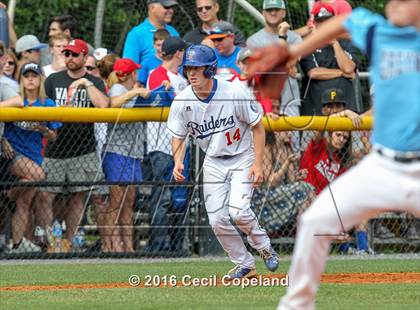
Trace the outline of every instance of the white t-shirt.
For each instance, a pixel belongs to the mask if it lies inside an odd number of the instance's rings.
[[[162,122],[147,122],[147,149],[148,153],[155,151],[159,151],[168,154],[172,154],[171,147],[171,135],[167,133],[166,127],[166,123]],[[188,83],[184,77],[180,74],[173,73],[161,66],[159,66],[149,75],[148,84],[148,88],[153,89],[157,86],[156,84],[161,85],[164,80],[169,80],[174,90],[175,94],[178,94],[187,87]],[[151,81],[154,81],[154,85],[150,85]]]
[[[253,149],[252,132],[251,127],[255,126],[262,118],[262,110],[260,106],[251,96],[249,92],[244,91],[244,87],[239,84],[214,79],[213,96],[209,98],[205,102],[197,98],[190,85],[176,97],[171,107],[167,125],[168,131],[173,137],[183,139],[189,134],[196,140],[202,150],[209,156],[237,155]]]

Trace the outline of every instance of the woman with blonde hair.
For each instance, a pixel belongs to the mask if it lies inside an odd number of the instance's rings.
[[[127,123],[117,123],[109,124],[102,165],[106,180],[109,182],[138,182],[142,181],[142,175],[140,161],[144,154],[143,147],[145,139],[143,129],[143,124],[139,122]],[[135,187],[127,185],[114,185],[110,187],[110,199],[108,209],[106,216],[107,222],[107,227],[112,227],[104,240],[103,250],[115,252],[133,252],[133,210],[135,199]],[[149,89],[137,87],[137,70],[141,67],[130,59],[122,58],[116,61],[113,68],[113,72],[119,81],[114,84],[110,83],[110,90],[109,94],[112,108],[129,108],[134,106],[138,96],[144,97],[148,97],[150,93]]]
[[[61,126],[61,123],[53,122],[33,122],[19,121],[21,122],[6,123],[4,135],[2,142],[4,156],[11,161],[9,168],[10,173],[19,178],[21,182],[41,181],[45,178],[45,174],[41,166],[43,161],[42,150],[42,141],[43,137],[49,140],[53,140],[57,137],[55,130]],[[20,86],[21,95],[24,100],[24,106],[49,107],[56,107],[55,102],[47,98],[44,87],[44,79],[40,65],[33,63],[29,63],[22,66]],[[15,188],[9,192],[9,198],[16,201],[16,209],[12,218],[12,236],[14,245],[16,248],[20,245],[24,248],[31,236],[24,236],[28,223],[32,201],[36,193],[36,187],[30,187],[26,188]]]

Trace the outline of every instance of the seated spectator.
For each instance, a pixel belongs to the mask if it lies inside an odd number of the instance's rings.
[[[293,152],[292,145],[291,132],[271,132],[267,133],[266,144],[264,155],[263,169],[267,182],[266,187],[256,188],[252,200],[253,207],[256,208],[257,214],[261,214],[259,217],[262,225],[270,236],[281,234],[282,229],[292,230],[286,225],[290,225],[301,212],[307,208],[315,196],[312,186],[302,181],[306,176],[306,171],[298,171],[297,164],[300,158],[299,154]],[[273,113],[280,113],[280,105],[278,102],[273,105]]]
[[[15,49],[18,58],[18,62],[17,75],[15,76],[15,80],[19,81],[19,75],[21,71],[21,67],[26,63],[30,62],[33,63],[40,64],[41,58],[41,50],[49,46],[48,45],[41,43],[36,36],[32,35],[24,35],[17,40]]]
[[[352,45],[350,41],[346,39],[334,40],[324,47],[315,51],[315,52],[305,58],[301,59],[300,64],[305,76],[302,87],[303,98],[301,115],[321,115],[322,106],[319,100],[324,90],[331,88],[338,88],[342,89],[345,96],[346,107],[353,111],[357,111],[354,88],[353,83],[359,63],[356,50]],[[333,9],[323,4],[315,14],[315,27],[319,27],[324,21],[334,16]]]
[[[173,162],[171,146],[171,137],[166,128],[166,123],[158,122],[147,122],[147,155],[144,161],[144,172],[145,180],[158,182],[161,181],[170,181],[172,176]],[[183,61],[184,51],[187,47],[186,42],[178,37],[171,36],[165,39],[162,46],[162,55],[163,63],[150,74],[148,85],[151,90],[155,89],[159,87],[163,84],[167,85],[167,91],[177,94],[187,87],[188,82],[178,71]],[[149,246],[149,250],[155,252],[166,250],[170,247],[168,240],[169,235],[168,230],[167,212],[171,202],[171,187],[155,186],[152,190],[151,197],[149,201],[151,222]],[[188,169],[185,169],[185,173],[188,174]]]
[[[143,124],[139,122],[123,123],[124,124],[113,123],[109,124],[107,139],[104,149],[104,156],[102,165],[106,181],[111,182],[138,182],[142,181],[142,174],[140,162],[143,156],[144,135],[143,130]],[[104,234],[102,241],[102,248],[104,252],[133,252],[133,213],[136,191],[135,186],[121,185],[114,185],[110,187],[110,196],[106,226],[111,230]],[[141,67],[130,59],[122,58],[116,61],[114,65],[114,71],[118,79],[118,83],[112,85],[109,93],[111,100],[111,107],[116,108],[122,107],[127,108],[133,107],[138,96],[146,97],[150,94],[148,89],[136,87],[137,76],[136,71]]]
[[[196,7],[196,11],[199,18],[200,18],[201,24],[197,27],[185,34],[184,39],[187,42],[193,44],[203,44],[209,34],[215,23],[220,21],[217,16],[220,8],[217,0],[195,0]],[[240,46],[246,46],[246,41],[245,37],[241,31],[235,27],[234,28],[235,39],[234,44]]]
[[[313,187],[317,195],[330,183],[337,177],[349,169],[351,162],[351,139],[350,132],[342,131],[333,131],[328,133],[326,138],[322,132],[318,132],[314,138],[310,142],[308,147],[305,151],[300,164],[300,169],[308,171],[305,181]]]
[[[146,56],[153,55],[155,51],[153,45],[153,33],[158,29],[164,28],[173,36],[179,36],[178,32],[173,27],[169,25],[171,23],[175,7],[178,3],[174,0],[147,0],[147,18],[140,24],[131,29],[128,34],[125,43],[123,53],[123,57],[132,59],[136,63],[141,64]]]
[[[235,35],[233,26],[229,23],[224,21],[214,24],[209,36],[207,38],[213,42],[217,58],[217,69],[228,68],[233,69],[237,74],[240,70],[236,63],[237,55],[240,51],[240,47],[234,44],[234,39]]]
[[[146,85],[151,72],[155,69],[162,64],[162,45],[165,39],[170,36],[169,32],[165,29],[162,28],[155,31],[153,35],[153,45],[155,50],[154,54],[146,56],[142,62],[140,70],[138,72],[138,83],[141,87]]]
[[[51,54],[52,58],[51,64],[42,67],[45,77],[48,77],[50,74],[61,71],[66,69],[65,61],[65,57],[63,53],[64,48],[67,46],[70,40],[70,37],[64,33],[60,33],[50,37],[49,42],[49,50]]]
[[[54,140],[56,137],[56,129],[62,125],[56,122],[51,122],[45,123],[20,121],[22,122],[7,123],[5,129],[3,141],[3,148],[4,156],[11,161],[9,168],[11,173],[18,178],[22,182],[41,181],[45,178],[45,174],[41,166],[43,161],[43,157],[41,152],[42,146],[42,139]],[[51,107],[56,107],[55,103],[46,97],[44,86],[44,79],[41,68],[38,64],[33,63],[29,63],[22,66],[21,81],[22,96],[24,99],[24,106]],[[14,248],[18,248],[24,237],[30,240],[33,236],[23,236],[27,227],[32,201],[36,193],[37,189],[33,187],[31,188],[15,188],[9,192],[9,199],[16,201],[16,209],[12,218],[12,228]]]
[[[300,169],[307,171],[307,175],[305,181],[313,187],[317,195],[336,178],[348,170],[354,163],[354,159],[352,153],[352,138],[350,132],[341,131],[328,132],[327,137],[319,131],[311,141],[302,158],[300,165]],[[373,254],[373,251],[369,248],[366,231],[367,227],[366,223],[362,223],[356,228],[357,248],[357,254]],[[354,117],[351,121],[356,122],[360,122],[360,118],[353,112],[349,110],[344,111],[332,114],[328,111],[323,112],[327,115]],[[340,252],[347,253],[350,245],[346,242],[340,245]],[[327,105],[324,110],[335,108]]]

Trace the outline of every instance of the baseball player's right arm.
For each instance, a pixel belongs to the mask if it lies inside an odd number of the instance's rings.
[[[174,137],[172,137],[172,150],[174,161],[174,165],[173,174],[175,181],[180,183],[184,181],[186,179],[185,178],[182,173],[183,173],[184,167],[183,163],[185,155],[186,147],[184,140],[185,139],[181,139]]]
[[[346,31],[343,25],[345,21],[349,15],[341,15],[332,18],[324,23],[314,32],[306,38],[302,43],[290,46],[290,55],[292,59],[306,56],[313,52],[315,49],[323,47],[334,39],[346,33]]]

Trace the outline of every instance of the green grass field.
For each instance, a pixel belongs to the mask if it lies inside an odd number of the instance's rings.
[[[200,309],[275,309],[280,297],[286,290],[282,287],[249,287],[245,288],[216,286],[218,287],[135,288],[79,289],[21,292],[15,291],[0,291],[0,309]],[[144,279],[144,275],[175,275],[179,281],[185,275],[203,278],[212,275],[222,276],[232,267],[228,261],[213,261],[199,260],[193,261],[122,263],[46,264],[32,265],[0,265],[0,287],[26,285],[48,285],[127,282],[130,275],[135,274]],[[318,309],[416,309],[420,304],[420,283],[414,284],[322,284],[319,292],[317,303]],[[369,272],[420,272],[420,260],[370,260],[338,260],[329,262],[326,273]],[[283,262],[278,273],[286,273],[290,262]],[[259,273],[267,273],[260,261],[257,266]]]

